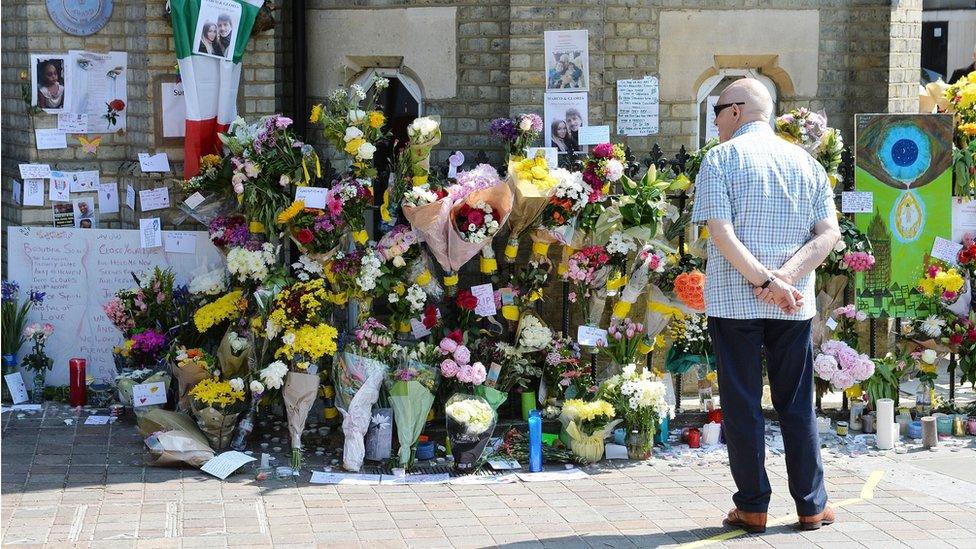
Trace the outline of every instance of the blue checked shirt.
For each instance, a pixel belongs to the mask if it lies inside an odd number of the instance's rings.
[[[825,171],[813,157],[801,148],[776,136],[768,123],[756,121],[744,125],[735,132],[732,139],[715,147],[705,155],[696,179],[692,222],[705,224],[709,219],[724,219],[732,222],[736,236],[757,259],[770,270],[778,269],[812,238],[814,223],[835,216],[833,194]],[[711,317],[738,319],[762,319],[806,320],[815,316],[814,273],[795,281],[795,287],[804,295],[804,306],[797,314],[787,315],[778,307],[764,303],[755,297],[752,285],[734,268],[709,238],[705,292],[706,314]]]

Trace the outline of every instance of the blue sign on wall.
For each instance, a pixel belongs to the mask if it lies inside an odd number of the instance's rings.
[[[113,4],[112,0],[46,0],[49,15],[54,23],[66,33],[78,36],[87,36],[95,33],[103,27],[109,20],[112,14]]]

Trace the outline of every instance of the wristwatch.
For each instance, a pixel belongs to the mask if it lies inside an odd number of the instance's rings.
[[[762,289],[767,289],[771,283],[775,280],[775,277],[771,276],[758,288]]]

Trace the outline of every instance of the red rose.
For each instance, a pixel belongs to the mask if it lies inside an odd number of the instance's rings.
[[[109,107],[113,110],[117,112],[121,111],[125,109],[125,102],[120,99],[115,99],[109,103]]]
[[[483,224],[484,220],[484,213],[479,210],[473,210],[467,214],[468,224],[472,223],[479,227]]]
[[[450,332],[447,337],[453,340],[459,344],[463,342],[463,335],[461,330],[455,330]]]
[[[949,340],[950,344],[955,346],[956,345],[960,345],[963,341],[965,337],[961,334],[955,333],[950,335]]]
[[[478,300],[469,290],[463,290],[458,293],[457,299],[457,303],[459,307],[465,310],[473,311],[476,308]]]
[[[304,228],[299,231],[297,235],[297,240],[302,244],[307,244],[313,240],[314,238],[312,231],[307,228]]]
[[[972,329],[968,332],[968,336],[969,341],[974,342],[976,342],[976,329]]]

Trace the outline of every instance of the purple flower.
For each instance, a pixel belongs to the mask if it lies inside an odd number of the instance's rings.
[[[133,348],[139,351],[149,354],[154,354],[162,349],[166,343],[166,338],[164,334],[155,330],[147,330],[133,336]]]
[[[514,140],[517,134],[517,129],[514,122],[508,118],[497,118],[492,120],[489,127],[489,133],[492,137],[505,140]]]
[[[279,116],[274,119],[275,126],[279,129],[284,129],[290,126],[294,122],[291,118],[283,116]]]
[[[15,281],[2,281],[2,302],[14,301],[19,293],[19,284]]]
[[[543,122],[542,118],[538,115],[534,113],[530,113],[525,115],[523,115],[531,121],[531,130],[534,132],[541,132],[543,128]]]

